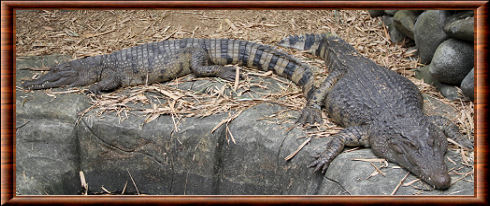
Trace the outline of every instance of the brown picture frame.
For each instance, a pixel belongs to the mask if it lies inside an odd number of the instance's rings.
[[[319,203],[323,204],[342,203],[404,203],[426,203],[449,204],[473,203],[482,204],[487,203],[487,184],[485,180],[487,175],[487,155],[488,151],[486,119],[487,115],[487,99],[488,85],[486,81],[487,77],[488,57],[487,51],[488,45],[487,40],[488,24],[487,20],[488,1],[347,1],[205,1],[127,2],[86,1],[62,2],[38,1],[34,2],[22,1],[1,1],[1,8],[1,126],[1,204],[85,204],[89,203],[114,204],[143,204],[214,203],[287,203],[291,204],[302,203]],[[460,9],[475,10],[475,16],[475,76],[476,80],[475,85],[475,181],[474,196],[310,196],[149,196],[31,196],[27,195],[15,196],[15,91],[15,63],[15,27],[14,22],[16,9],[62,9],[137,9],[154,8],[177,9],[336,9],[445,9],[453,10]]]

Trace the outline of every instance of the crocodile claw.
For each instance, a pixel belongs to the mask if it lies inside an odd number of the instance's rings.
[[[301,124],[305,124],[307,123],[312,124],[317,123],[315,122],[322,123],[323,122],[322,117],[322,112],[320,108],[315,108],[311,106],[306,106],[302,111],[302,113],[296,122],[297,123]]]
[[[84,91],[84,93],[88,95],[92,94],[96,96],[100,96],[101,95],[101,91],[93,88],[89,88],[89,89]]]
[[[314,173],[320,171],[321,168],[321,174],[325,173],[330,163],[327,158],[319,157],[317,159],[308,165],[308,167],[315,167]]]

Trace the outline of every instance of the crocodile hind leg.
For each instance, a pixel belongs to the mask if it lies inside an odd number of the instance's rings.
[[[302,113],[296,122],[297,123],[304,124],[308,123],[312,124],[316,122],[322,123],[321,112],[321,108],[323,105],[324,100],[337,81],[342,77],[345,71],[337,69],[332,71],[322,83],[319,88],[315,89],[310,97],[308,97],[308,101],[305,107],[303,108]]]
[[[450,138],[458,143],[463,146],[471,150],[475,147],[473,144],[470,140],[466,138],[459,132],[459,128],[452,122],[446,118],[441,116],[429,116],[428,118],[432,123],[440,128],[448,138]]]
[[[236,68],[232,67],[217,65],[208,65],[209,59],[209,55],[204,49],[200,48],[189,48],[192,53],[191,60],[191,68],[193,73],[197,76],[216,76],[229,81],[235,81],[236,73]],[[240,74],[240,78],[244,78],[241,76]]]
[[[316,160],[311,163],[308,167],[315,167],[315,172],[321,170],[322,173],[325,173],[329,165],[334,158],[341,153],[345,146],[360,146],[369,147],[369,143],[368,139],[367,130],[364,126],[352,126],[344,129],[331,137],[331,141],[327,142],[327,147],[324,152],[319,155]]]

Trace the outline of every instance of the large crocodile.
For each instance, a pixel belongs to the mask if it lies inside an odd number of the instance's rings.
[[[50,69],[48,73],[37,79],[25,81],[22,87],[30,89],[42,89],[67,86],[73,87],[90,85],[89,91],[95,93],[112,90],[119,87],[154,83],[168,81],[192,73],[198,76],[216,76],[233,81],[236,76],[235,68],[223,65],[232,64],[245,65],[249,67],[261,69],[267,71],[272,70],[277,74],[285,77],[302,87],[306,97],[314,86],[313,75],[308,65],[285,53],[270,46],[242,40],[226,39],[206,39],[188,38],[149,43],[121,50],[108,54],[78,59],[60,64]]]
[[[290,36],[280,42],[280,46],[288,47],[308,51],[324,59],[328,68],[329,74],[317,90],[313,91],[298,121],[302,123],[310,123],[321,122],[321,107],[325,107],[326,111],[334,122],[344,127],[342,131],[332,137],[325,151],[309,166],[325,172],[332,160],[343,150],[344,146],[359,146],[370,147],[375,154],[396,163],[405,168],[426,182],[438,189],[445,189],[449,187],[451,181],[444,158],[448,143],[447,138],[451,138],[469,148],[473,148],[473,144],[459,133],[457,126],[444,117],[438,116],[428,116],[423,113],[423,98],[417,87],[406,78],[373,62],[360,54],[349,44],[340,38],[329,34],[308,34],[299,36]]]

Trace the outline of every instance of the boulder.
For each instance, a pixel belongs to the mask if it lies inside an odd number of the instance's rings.
[[[474,67],[466,76],[463,80],[460,86],[461,89],[464,95],[468,97],[472,100],[474,100]]]
[[[430,65],[428,65],[423,67],[415,69],[415,77],[419,79],[421,79],[426,83],[433,85],[437,88],[437,90],[441,92],[442,95],[446,98],[450,100],[454,100],[460,98],[462,98],[461,97],[456,86],[449,85],[445,84],[443,84],[433,78],[429,70],[430,69]]]
[[[450,85],[439,83],[435,85],[438,90],[440,91],[443,96],[449,100],[454,100],[462,98],[459,93],[458,90],[459,90],[457,86]]]
[[[418,68],[415,71],[415,77],[424,81],[425,83],[434,85],[437,81],[433,79],[432,75],[430,74],[429,69],[430,65],[426,65],[426,66]]]
[[[431,62],[433,56],[435,51],[440,43],[447,39],[447,35],[443,29],[447,16],[446,11],[440,10],[429,10],[424,12],[420,15],[415,23],[414,28],[414,40],[416,45],[419,52],[419,55],[423,64],[427,64]]]
[[[401,10],[397,12],[396,13],[393,18],[393,23],[394,27],[406,36],[410,38],[410,39],[414,39],[414,26],[417,19],[417,14],[415,11],[407,10]]]
[[[235,138],[237,144],[224,144],[222,150],[220,175],[221,179],[218,194],[230,195],[245,194],[255,194],[259,195],[266,194],[296,195],[299,194],[316,194],[322,179],[322,174],[314,173],[312,169],[306,169],[309,163],[313,161],[315,155],[321,152],[325,149],[328,138],[314,139],[306,146],[291,160],[285,162],[284,158],[293,153],[302,142],[306,141],[304,131],[299,127],[295,127],[291,130],[287,131],[293,124],[270,124],[270,121],[259,120],[285,109],[277,105],[262,104],[245,111],[231,123],[229,128]],[[295,118],[300,113],[294,113]]]
[[[467,17],[463,19],[458,19],[450,22],[445,25],[444,30],[449,36],[458,39],[467,41],[472,42],[474,41],[474,18],[472,15],[471,17]]]
[[[435,53],[431,63],[429,70],[433,78],[444,84],[455,85],[459,86],[464,78],[470,71],[473,67],[474,61],[474,55],[473,46],[463,41],[458,40],[454,39],[448,39],[439,45]]]
[[[446,24],[458,20],[465,19],[469,17],[473,17],[474,15],[474,11],[472,10],[448,10],[448,13],[449,15],[446,21]]]
[[[405,35],[397,29],[395,27],[391,27],[389,31],[390,39],[393,43],[399,43],[403,41],[405,39],[406,35]]]
[[[176,195],[177,194],[215,194],[217,185],[213,183],[219,179],[214,166],[218,164],[217,154],[221,146],[220,142],[224,134],[223,127],[211,134],[211,129],[227,115],[215,115],[204,118],[187,118],[179,124],[176,131],[172,118],[166,115],[143,125],[145,117],[135,116],[122,121],[116,115],[106,115],[102,118],[93,117],[82,119],[79,125],[75,128],[76,132],[75,137],[80,147],[79,151],[80,159],[80,168],[85,174],[91,192],[101,192],[101,186],[112,192],[122,191],[126,184],[130,182],[125,192],[132,193]],[[131,184],[134,179],[135,184]]]
[[[385,26],[390,27],[392,26],[393,22],[393,17],[388,15],[384,15],[383,17],[382,15],[382,20],[385,25]]]
[[[16,195],[23,195],[78,194],[81,188],[79,180],[78,149],[74,135],[74,124],[65,122],[59,119],[17,118],[16,123],[17,127],[16,134]]]
[[[388,31],[389,31],[390,39],[393,43],[397,43],[401,42],[405,39],[405,35],[399,31],[398,30],[394,25],[393,22],[393,18],[392,16],[384,15],[382,18],[382,19],[384,23],[387,27]]]
[[[34,194],[38,195],[57,194],[77,194],[80,190],[79,174],[79,166],[78,162],[79,158],[78,147],[74,135],[75,131],[74,129],[78,114],[81,110],[90,106],[89,100],[85,95],[73,94],[67,94],[60,98],[49,96],[40,91],[27,93],[22,90],[16,89],[16,96],[16,184],[16,195],[25,195]],[[69,60],[69,56],[53,55],[41,57],[23,57],[17,58],[16,65],[16,71],[17,85],[19,85],[21,80],[31,79],[34,74],[26,68],[37,68],[43,66],[49,66]]]

